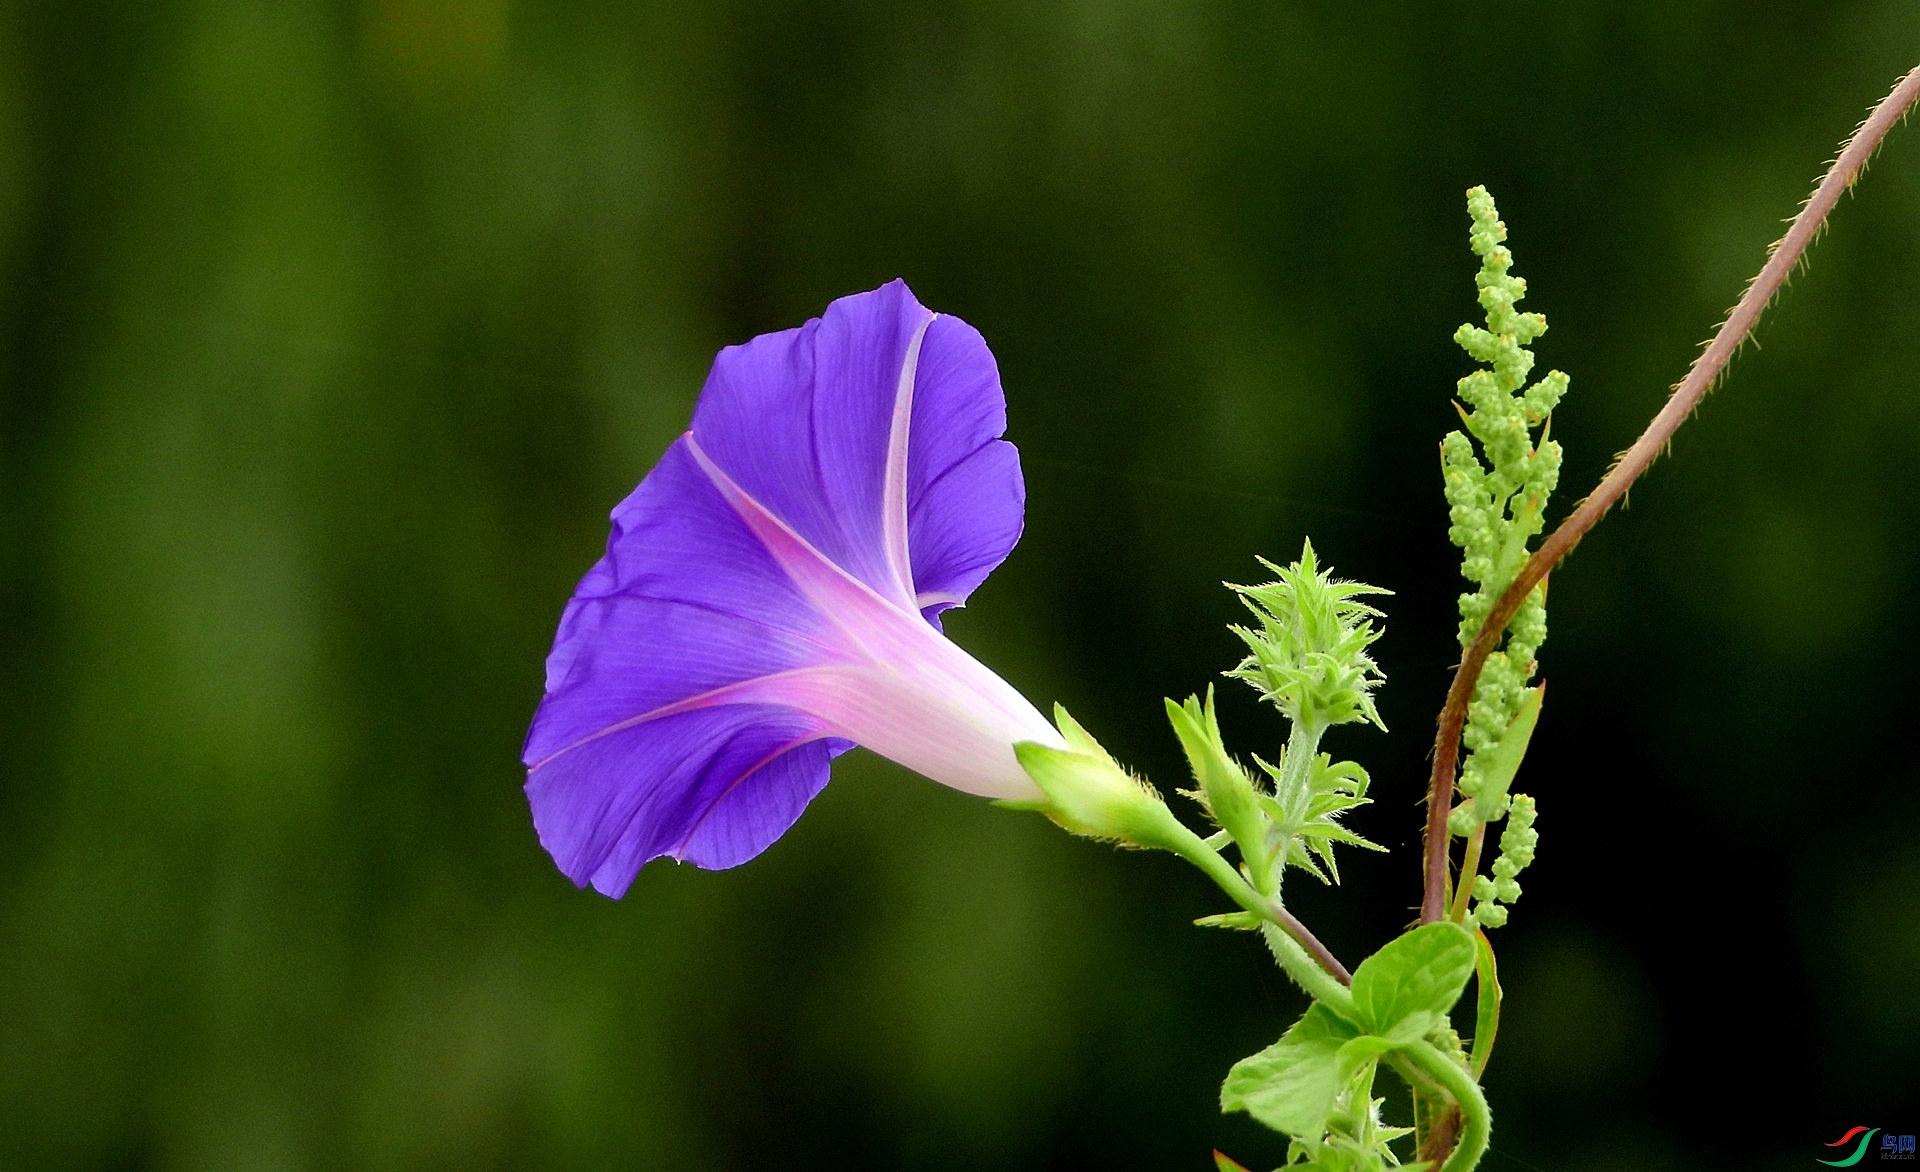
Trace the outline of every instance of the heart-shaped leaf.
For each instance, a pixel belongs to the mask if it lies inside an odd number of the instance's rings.
[[[1222,1088],[1221,1105],[1223,1111],[1244,1111],[1275,1131],[1316,1141],[1321,1137],[1346,1075],[1354,1069],[1340,1061],[1341,1048],[1357,1037],[1354,1028],[1317,1003],[1275,1044],[1233,1065]]]
[[[1443,1017],[1461,995],[1475,967],[1476,949],[1472,935],[1455,923],[1443,921],[1424,925],[1396,939],[1362,962],[1353,975],[1352,994],[1361,1025],[1371,1034],[1393,1034],[1400,1023],[1413,1014],[1428,1013]]]

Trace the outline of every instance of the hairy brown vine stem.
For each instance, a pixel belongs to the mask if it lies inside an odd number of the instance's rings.
[[[1448,824],[1462,732],[1468,707],[1484,665],[1527,595],[1565,558],[1667,446],[1677,429],[1711,390],[1819,232],[1843,192],[1852,186],[1890,130],[1920,103],[1920,69],[1907,73],[1852,134],[1722,325],[1679,382],[1664,407],[1594,489],[1528,559],[1488,615],[1454,675],[1440,717],[1432,759],[1425,838],[1425,871],[1421,921],[1439,921],[1446,913],[1450,836]]]

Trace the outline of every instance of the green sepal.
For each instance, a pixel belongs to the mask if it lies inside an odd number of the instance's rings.
[[[1078,723],[1062,705],[1056,703],[1054,707],[1055,724],[1070,748],[1075,751],[1095,756],[1112,764],[1115,759]]]
[[[1043,799],[1003,799],[995,804],[1015,809],[1040,811],[1070,833],[1127,845],[1170,850],[1187,846],[1196,839],[1174,816],[1153,788],[1126,771],[1060,706],[1055,705],[1056,724],[1068,748],[1064,749],[1035,742],[1020,742],[1013,747],[1017,759],[1043,793]]]
[[[1352,993],[1359,1026],[1374,1034],[1389,1035],[1410,1016],[1423,1013],[1442,1019],[1460,997],[1475,966],[1476,949],[1471,934],[1455,923],[1444,921],[1423,925],[1393,940],[1360,964],[1353,974]]]

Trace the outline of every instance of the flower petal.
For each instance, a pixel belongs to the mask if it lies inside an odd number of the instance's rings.
[[[757,855],[788,828],[827,780],[829,754],[816,722],[784,706],[747,704],[683,710],[586,743],[547,761],[529,775],[527,789],[541,843],[572,880],[618,898],[644,863],[660,856],[682,857],[706,867],[729,867]]]
[[[803,667],[830,657],[831,627],[698,465],[684,436],[615,512],[607,552],[582,581],[564,614],[547,665],[547,688],[522,756],[530,768],[586,737],[604,735],[646,713],[752,678]]]
[[[930,619],[949,607],[963,605],[969,595],[1005,559],[1022,534],[1024,507],[1024,490],[1017,453],[1011,444],[994,439],[950,467],[915,503],[909,521],[917,605]]]
[[[1019,540],[1024,496],[1016,454],[998,439],[1005,429],[1005,402],[996,365],[979,332],[958,319],[928,312],[898,279],[874,291],[836,300],[817,321],[726,349],[718,356],[695,414],[693,432],[714,462],[748,493],[829,559],[895,602],[937,609],[962,602]]]
[[[903,526],[888,524],[887,483],[899,405],[911,395],[921,338],[933,317],[898,280],[874,292],[835,300],[822,317],[796,329],[765,335],[720,351],[697,406],[692,429],[714,461],[746,491],[828,558],[891,599],[909,598]]]
[[[568,877],[612,895],[624,891],[639,866],[667,854],[712,867],[735,865],[764,849],[788,827],[827,779],[827,761],[843,744],[825,745],[821,723],[777,702],[782,680],[837,658],[831,627],[701,468],[684,436],[615,512],[607,553],[584,578],[564,614],[547,666],[547,690],[526,741],[527,791],[542,842]]]
[[[1025,493],[1017,452],[1000,438],[1006,427],[1005,401],[996,362],[978,331],[959,319],[942,315],[928,328],[919,357],[907,472],[908,533],[912,575],[919,607],[936,611],[960,603],[1009,555],[1022,533]]]

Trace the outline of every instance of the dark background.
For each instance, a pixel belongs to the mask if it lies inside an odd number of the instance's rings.
[[[0,7],[0,572],[5,772],[0,794],[0,1166],[28,1168],[1205,1168],[1211,1144],[1271,1167],[1282,1144],[1214,1103],[1225,1067],[1275,1038],[1301,1004],[1252,939],[1188,926],[1222,901],[1178,862],[1094,846],[854,754],[800,825],[756,863],[727,874],[654,867],[619,904],[571,888],[538,849],[520,791],[519,747],[558,610],[605,538],[604,516],[683,426],[713,352],[894,276],[981,329],[999,355],[1031,496],[1024,544],[948,630],[1038,702],[1060,701],[1168,789],[1182,770],[1159,700],[1202,688],[1235,658],[1227,591],[1309,535],[1339,570],[1396,589],[1383,654],[1389,736],[1346,729],[1330,745],[1371,767],[1378,801],[1357,823],[1395,853],[1348,858],[1344,890],[1294,881],[1296,910],[1352,963],[1410,918],[1426,752],[1452,660],[1456,554],[1446,543],[1435,452],[1465,360],[1448,338],[1474,311],[1462,190],[1490,184],[1549,332],[1537,352],[1574,379],[1553,429],[1568,451],[1561,512],[1637,434],[1850,127],[1920,55],[1920,17],[1909,0],[1519,5],[685,3],[372,0],[356,5],[15,3]],[[1804,1168],[1851,1124],[1920,1132],[1920,803],[1913,760],[1920,395],[1920,126],[1897,134],[1722,388],[1651,475],[1554,578],[1546,713],[1520,785],[1540,797],[1542,848],[1500,947],[1508,1007],[1491,1075],[1496,1169]],[[1224,716],[1242,750],[1272,750],[1281,727],[1235,685]]]

